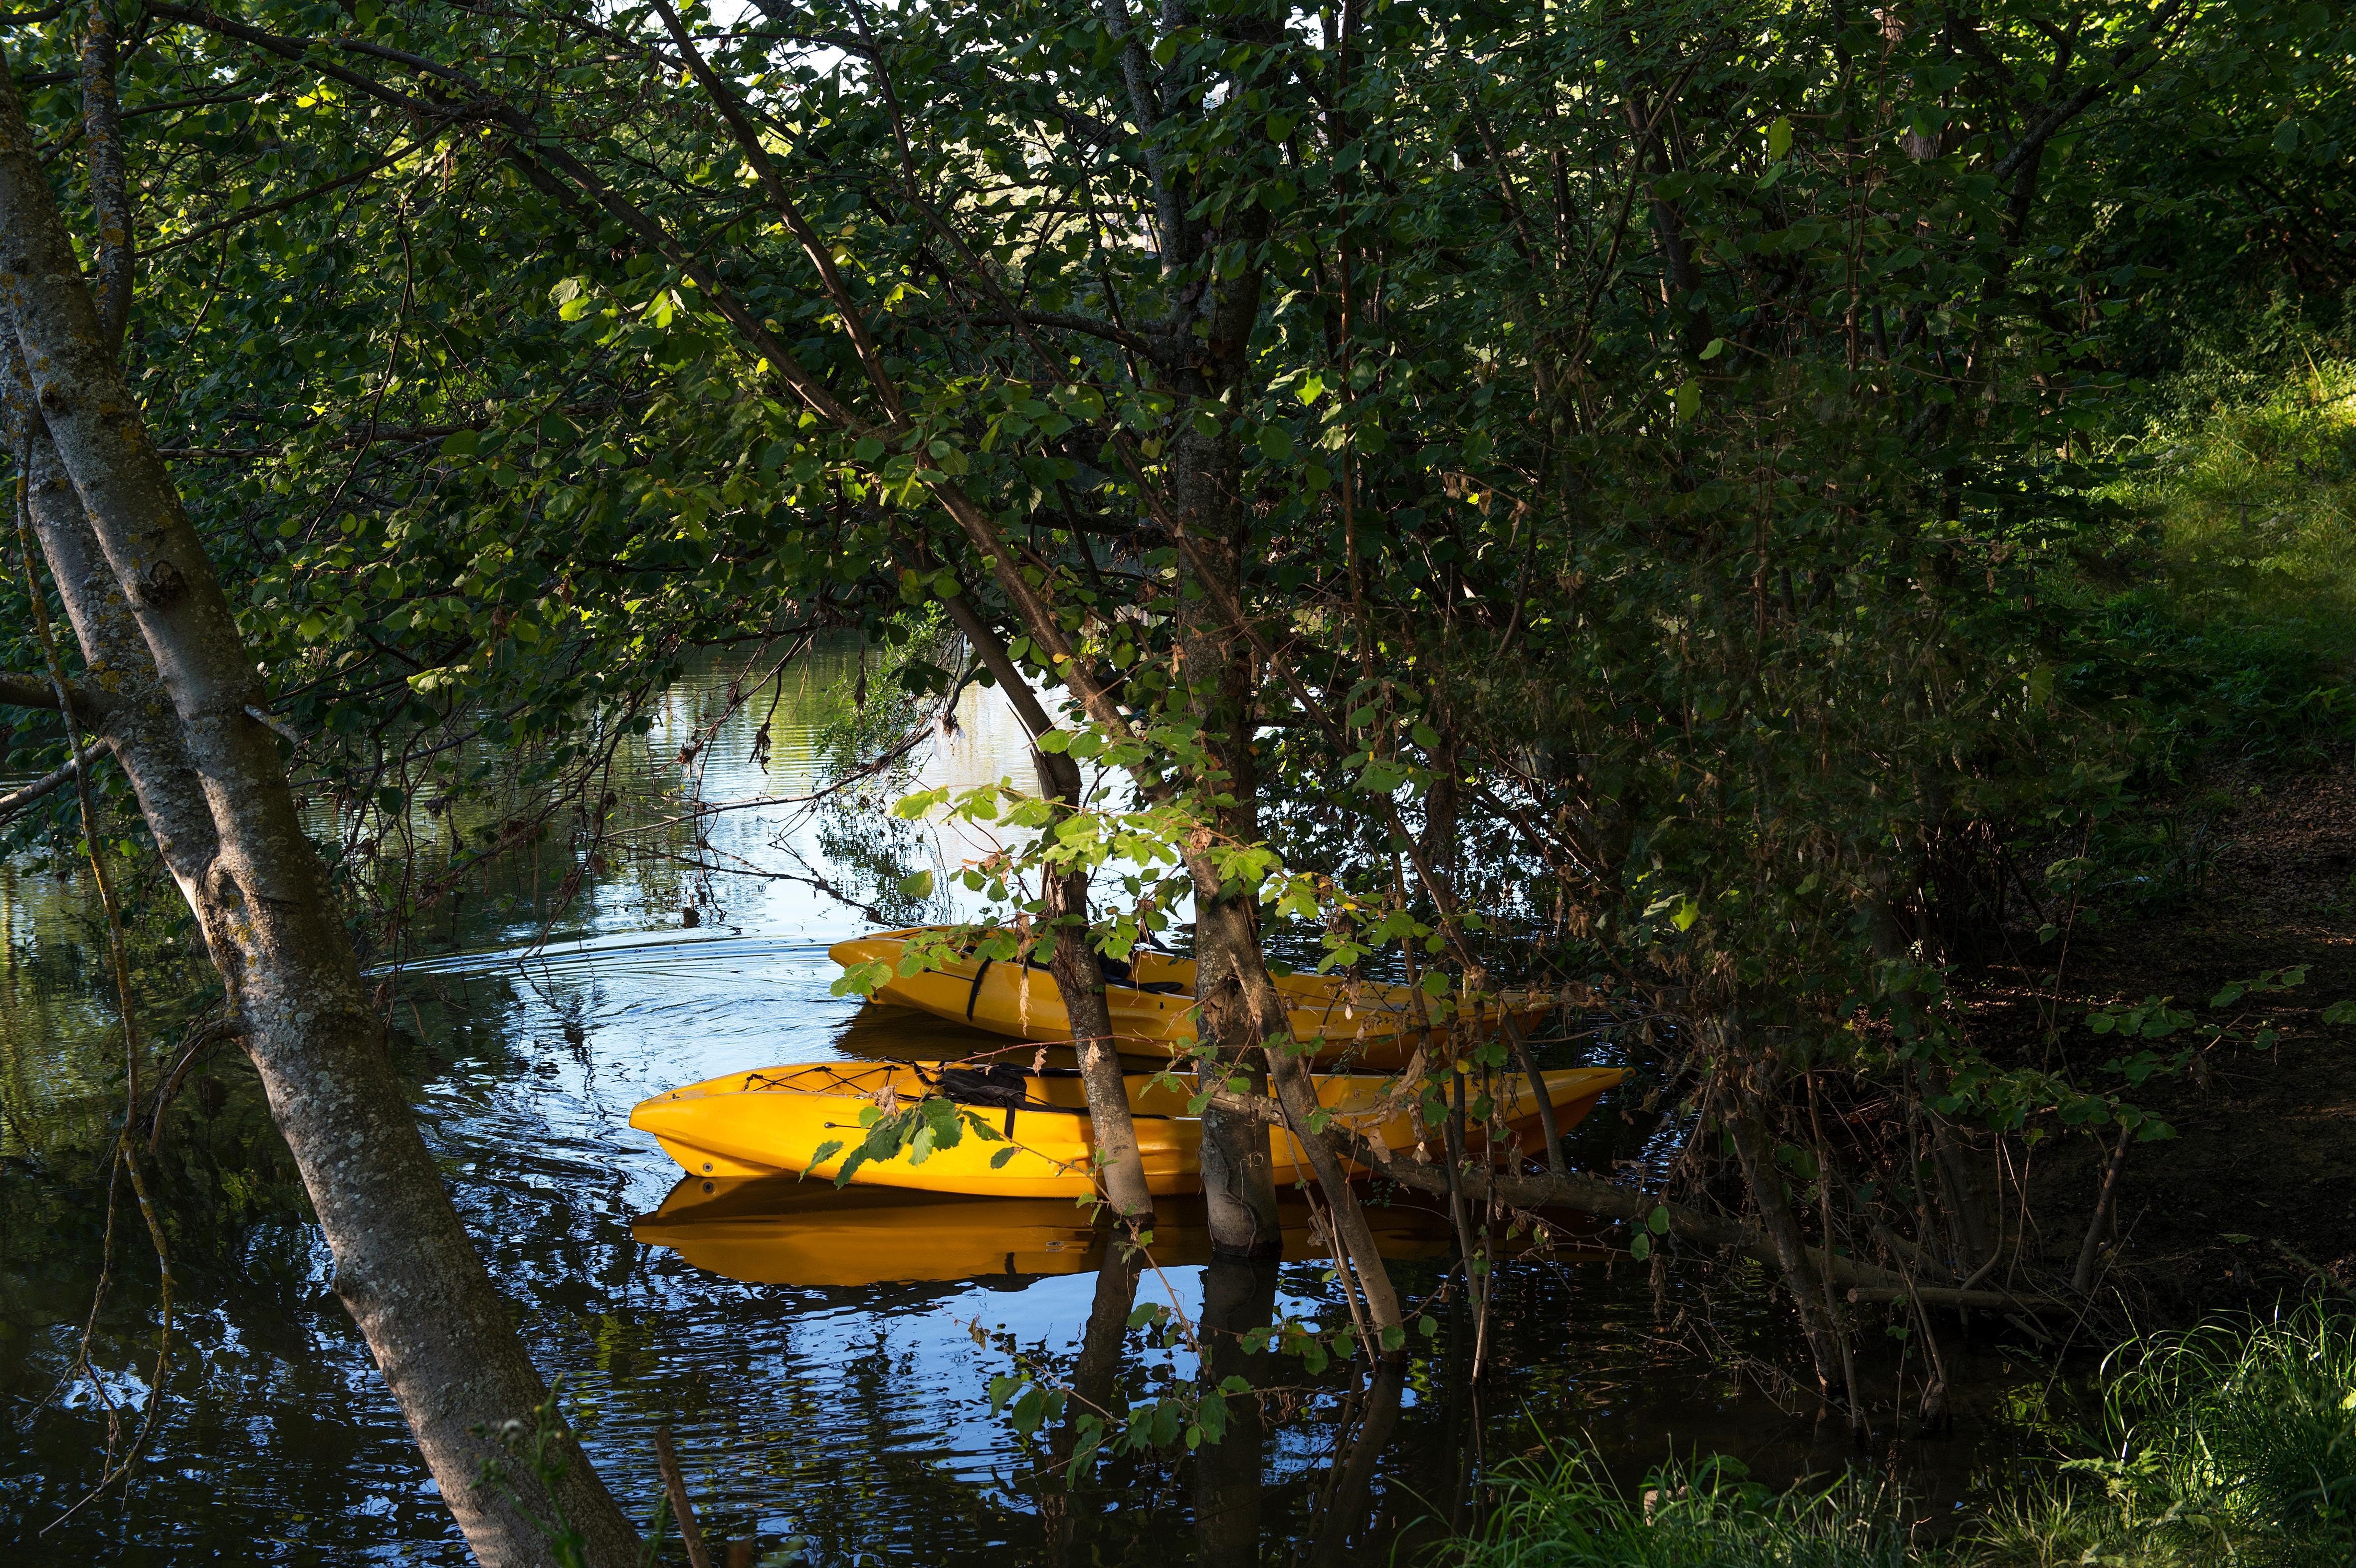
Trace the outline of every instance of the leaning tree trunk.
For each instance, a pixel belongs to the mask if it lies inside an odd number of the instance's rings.
[[[1151,1226],[1153,1214],[1107,1001],[1102,966],[1088,939],[1087,878],[1078,871],[1060,875],[1046,866],[1041,874],[1052,937],[1051,971],[1072,1029],[1107,1200],[1121,1219],[1134,1227]],[[948,614],[1001,689],[1033,743],[1033,758],[1044,798],[1065,811],[1078,805],[1083,789],[1077,765],[1067,756],[1040,750],[1035,742],[1054,726],[995,629],[961,589],[942,600]]]
[[[83,655],[87,676],[81,686],[94,704],[87,718],[127,777],[167,870],[194,910],[198,908],[201,873],[218,855],[218,838],[202,789],[124,595],[115,582],[85,513],[57,460],[56,452],[23,380],[12,349],[3,354],[10,390],[8,427],[13,456],[27,466],[28,510],[34,532]],[[209,946],[212,936],[199,926]]]
[[[1847,1387],[1839,1328],[1831,1319],[1826,1298],[1826,1282],[1805,1242],[1773,1155],[1773,1142],[1762,1116],[1764,1095],[1748,1075],[1763,1069],[1748,1063],[1742,1028],[1730,1016],[1718,1022],[1721,1057],[1737,1079],[1730,1087],[1732,1104],[1723,1119],[1748,1191],[1760,1214],[1762,1228],[1797,1313],[1825,1397],[1855,1398],[1855,1391]],[[1824,1257],[1830,1259],[1834,1238],[1826,1236]]]
[[[364,1004],[355,955],[300,825],[273,733],[259,718],[263,693],[215,575],[122,378],[42,172],[13,81],[0,71],[0,298],[56,452],[136,626],[197,778],[215,837],[209,860],[191,865],[179,834],[166,852],[188,868],[193,898],[278,1125],[298,1166],[336,1263],[335,1287],[360,1328],[477,1559],[488,1565],[554,1563],[553,1544],[531,1516],[559,1513],[579,1535],[592,1568],[622,1568],[638,1557],[634,1533],[576,1444],[562,1438],[564,1470],[545,1497],[530,1475],[515,1475],[524,1505],[481,1481],[482,1466],[503,1452],[490,1435],[508,1421],[529,1420],[548,1393],[454,1210],[385,1052],[381,1026]],[[42,511],[45,554],[62,558],[73,542],[53,506]]]

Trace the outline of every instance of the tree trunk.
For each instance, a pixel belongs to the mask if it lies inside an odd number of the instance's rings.
[[[1826,1317],[1823,1295],[1825,1283],[1812,1261],[1772,1155],[1769,1139],[1748,1094],[1736,1091],[1737,1108],[1725,1119],[1747,1187],[1761,1214],[1763,1229],[1801,1322],[1824,1395],[1855,1397],[1847,1387],[1843,1359],[1836,1329]]]
[[[1042,876],[1053,933],[1052,972],[1071,1026],[1091,1119],[1091,1134],[1108,1205],[1124,1222],[1141,1230],[1153,1221],[1152,1199],[1146,1182],[1108,1004],[1101,962],[1088,940],[1087,878],[1080,870],[1059,875],[1043,866]]]
[[[354,1316],[478,1562],[495,1565],[555,1563],[553,1544],[530,1516],[561,1517],[579,1536],[591,1568],[623,1568],[637,1560],[636,1535],[570,1435],[558,1444],[565,1467],[548,1496],[530,1474],[514,1477],[522,1506],[478,1480],[483,1463],[504,1453],[488,1433],[530,1415],[548,1398],[499,1296],[460,1225],[385,1053],[380,1023],[364,1005],[354,952],[297,816],[273,732],[257,718],[263,692],[215,575],[120,374],[37,161],[14,83],[0,72],[0,295],[51,438],[166,696],[216,838],[209,857],[198,858],[175,822],[156,822],[168,859],[189,870],[193,906],[209,936],[274,1116],[300,1171],[336,1263],[335,1287]],[[75,531],[45,507],[44,554],[70,558]]]
[[[1072,1027],[1108,1203],[1131,1226],[1150,1226],[1152,1210],[1105,994],[1102,964],[1088,940],[1087,878],[1080,872],[1058,875],[1049,867],[1042,870],[1053,940],[1051,972]],[[946,612],[998,683],[1033,743],[1055,725],[1014,663],[1000,635],[962,589],[942,600]],[[1067,809],[1078,805],[1083,786],[1077,765],[1067,756],[1039,750],[1034,743],[1032,755],[1043,798]]]
[[[1200,860],[1216,834],[1235,843],[1252,843],[1257,831],[1256,773],[1251,756],[1253,658],[1247,643],[1223,623],[1205,596],[1195,607],[1204,617],[1179,645],[1189,707],[1202,717],[1209,772],[1196,782],[1200,795],[1226,802],[1209,808],[1213,822],[1192,847]],[[1196,875],[1194,953],[1198,1043],[1205,1054],[1205,1072],[1226,1079],[1245,1079],[1253,1091],[1266,1092],[1268,1020],[1254,1008],[1244,977],[1262,967],[1249,893],[1219,886],[1214,872],[1208,884]],[[1282,1247],[1268,1130],[1213,1107],[1205,1112],[1202,1156],[1206,1208],[1215,1255],[1242,1258],[1278,1256]],[[1217,542],[1200,545],[1205,566],[1233,579],[1236,544],[1226,537],[1235,465],[1224,436],[1205,436],[1188,426],[1176,443],[1177,505],[1218,521]]]
[[[112,699],[95,726],[130,781],[166,867],[199,920],[199,930],[211,953],[214,933],[202,922],[200,873],[219,854],[216,830],[174,714],[122,588],[116,584],[79,499],[59,464],[55,447],[22,380],[18,357],[10,346],[5,353],[10,391],[11,451],[27,463],[28,509],[34,531],[84,658],[88,682]]]

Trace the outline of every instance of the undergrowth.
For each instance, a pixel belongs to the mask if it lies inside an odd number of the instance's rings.
[[[1932,1540],[1910,1527],[1902,1498],[1854,1477],[1779,1492],[1752,1482],[1738,1463],[1719,1457],[1655,1471],[1633,1496],[1614,1486],[1583,1449],[1500,1476],[1495,1506],[1479,1534],[1455,1541],[1442,1558],[1459,1568],[2319,1568],[2356,1563],[2356,1319],[2310,1305],[2273,1322],[2221,1323],[2136,1339],[2112,1355],[2102,1370],[2102,1433],[2071,1434],[2062,1455],[1994,1485],[1974,1524],[1946,1540]]]

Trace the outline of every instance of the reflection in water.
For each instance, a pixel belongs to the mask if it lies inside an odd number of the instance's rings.
[[[1051,1441],[1049,1470],[1041,1481],[1040,1506],[1048,1561],[1058,1565],[1080,1562],[1070,1473],[1079,1452],[1084,1417],[1108,1425],[1119,1420],[1116,1391],[1129,1323],[1144,1262],[1142,1255],[1131,1248],[1107,1248],[1098,1265],[1095,1292],[1074,1367],[1066,1406]]]
[[[1475,1468],[1582,1434],[1630,1478],[1666,1454],[1706,1444],[1779,1477],[1845,1461],[1845,1435],[1782,1412],[1661,1326],[1697,1305],[1676,1275],[1660,1312],[1640,1275],[1565,1255],[1514,1260],[1497,1276],[1481,1399],[1462,1387],[1472,1342],[1441,1228],[1420,1208],[1374,1209],[1402,1297],[1435,1320],[1405,1367],[1377,1376],[1355,1358],[1313,1375],[1279,1357],[1269,1400],[1237,1400],[1229,1444],[1196,1454],[1107,1454],[1067,1481],[1076,1402],[1033,1442],[990,1413],[988,1386],[1017,1356],[1062,1367],[1066,1382],[1111,1416],[1222,1370],[1235,1341],[1214,1334],[1209,1368],[1127,1331],[1133,1306],[1158,1302],[1229,1326],[1287,1318],[1344,1331],[1349,1312],[1295,1219],[1284,1263],[1244,1272],[1209,1263],[1190,1200],[1170,1202],[1150,1266],[1130,1269],[1073,1206],[908,1198],[872,1189],[691,1183],[625,1120],[635,1101],[674,1085],[783,1061],[968,1053],[993,1041],[837,998],[824,948],[866,925],[814,880],[871,901],[914,854],[953,866],[986,845],[894,839],[873,807],[819,825],[782,806],[731,811],[660,831],[691,785],[705,802],[797,794],[815,777],[829,667],[817,664],[772,718],[768,770],[752,761],[755,714],[723,724],[688,771],[676,759],[728,672],[682,682],[665,700],[654,732],[624,750],[623,811],[676,857],[614,861],[561,897],[572,865],[556,849],[487,862],[378,972],[430,1144],[541,1367],[562,1373],[587,1444],[638,1518],[652,1506],[651,1432],[671,1426],[711,1536],[728,1543],[807,1539],[816,1563],[1167,1563],[1186,1559],[1381,1563],[1421,1521],[1473,1507]],[[50,1401],[101,1272],[102,1173],[120,1072],[76,882],[0,865],[0,1558],[120,1563],[461,1563],[456,1538],[341,1305],[247,1073],[229,1051],[193,1070],[157,1157],[183,1269],[180,1357],[155,1450],[128,1493],[43,1540],[36,1533],[95,1476],[106,1423],[101,1392],[135,1411],[152,1350],[153,1262],[122,1251],[92,1347],[107,1389],[73,1385]],[[923,755],[926,783],[1026,777],[1021,740],[988,693],[969,692],[958,731]],[[208,988],[165,901],[150,902],[138,979],[163,1021],[185,1021]],[[1622,1121],[1617,1093],[1571,1139],[1577,1164],[1666,1156],[1646,1128]],[[1779,1327],[1738,1284],[1719,1296],[1711,1331],[1728,1356],[1773,1345]],[[1962,1393],[1956,1439],[1916,1450],[1952,1472],[1995,1424]],[[470,807],[415,820],[424,854],[491,826]],[[2001,1390],[2001,1359],[1958,1346],[1957,1388]],[[779,873],[734,880],[694,865]]]
[[[1195,1462],[1194,1516],[1197,1562],[1206,1568],[1246,1568],[1258,1561],[1262,1530],[1260,1513],[1266,1394],[1255,1391],[1270,1387],[1270,1357],[1264,1348],[1254,1349],[1246,1337],[1272,1324],[1280,1272],[1273,1260],[1214,1256],[1204,1270],[1199,1329],[1202,1340],[1200,1380],[1205,1400],[1220,1399],[1226,1412],[1225,1433],[1199,1451]]]
[[[1308,1556],[1312,1568],[1336,1568],[1360,1556],[1353,1548],[1360,1541],[1376,1474],[1398,1421],[1406,1382],[1406,1368],[1394,1359],[1382,1362],[1363,1398],[1355,1383],[1347,1391],[1334,1427],[1337,1458],[1329,1474],[1329,1491],[1322,1499]]]
[[[859,1185],[838,1192],[825,1180],[783,1176],[732,1180],[682,1179],[656,1212],[632,1223],[632,1234],[641,1243],[670,1249],[697,1268],[750,1283],[826,1287],[1075,1273],[1095,1270],[1108,1254],[1121,1250],[1109,1226],[1092,1222],[1088,1209],[1067,1199],[966,1197]],[[1397,1203],[1368,1210],[1379,1249],[1389,1259],[1445,1259],[1451,1244],[1443,1217],[1419,1206]],[[1173,1202],[1153,1230],[1143,1253],[1160,1269],[1199,1266],[1211,1261],[1210,1235],[1190,1206]],[[1311,1233],[1311,1211],[1301,1198],[1281,1204],[1285,1260],[1322,1260],[1331,1254]]]

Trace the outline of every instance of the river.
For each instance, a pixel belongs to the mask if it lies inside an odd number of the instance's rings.
[[[991,1041],[833,995],[827,945],[873,925],[846,897],[909,919],[897,875],[970,857],[972,842],[885,825],[883,788],[865,805],[814,817],[782,804],[716,812],[673,832],[661,857],[616,853],[563,898],[564,851],[510,854],[378,963],[426,1134],[482,1252],[608,1480],[640,1520],[654,1505],[653,1431],[670,1428],[706,1531],[726,1563],[1368,1563],[1478,1518],[1500,1464],[1584,1441],[1626,1482],[1667,1457],[1729,1453],[1773,1481],[1858,1465],[1904,1479],[1928,1520],[1955,1509],[1987,1466],[2034,1445],[2044,1371],[1998,1347],[1947,1346],[1959,1396],[1954,1431],[1924,1438],[1884,1414],[1870,1445],[1751,1374],[1786,1353],[1781,1319],[1741,1271],[1649,1270],[1592,1245],[1514,1260],[1499,1275],[1479,1382],[1467,1379],[1475,1335],[1437,1221],[1404,1202],[1376,1212],[1399,1288],[1434,1320],[1401,1376],[1377,1379],[1357,1359],[1246,1368],[1270,1392],[1211,1446],[1107,1455],[1067,1485],[1068,1427],[1023,1435],[991,1409],[991,1380],[1023,1364],[1072,1377],[1117,1411],[1194,1377],[1194,1358],[1120,1317],[1130,1299],[1247,1326],[1270,1313],[1331,1328],[1348,1321],[1325,1265],[1301,1255],[1269,1271],[1205,1263],[1185,1212],[1166,1217],[1155,1267],[1132,1283],[1068,1205],[880,1198],[871,1190],[692,1183],[626,1120],[637,1100],[730,1069],[907,1051],[940,1056]],[[151,1444],[130,1477],[59,1524],[153,1401],[156,1269],[133,1209],[116,1212],[113,1269],[82,1375],[74,1359],[104,1254],[106,1148],[120,1100],[120,1045],[84,878],[16,860],[0,875],[0,1561],[459,1564],[464,1550],[329,1283],[330,1266],[239,1064],[224,1055],[194,1072],[173,1109],[156,1165],[181,1264],[174,1353]],[[650,732],[618,753],[623,811],[643,828],[680,806],[794,796],[817,779],[857,653],[814,653],[712,734],[705,727],[727,675],[713,660],[665,693]],[[1028,775],[1020,734],[996,694],[977,689],[912,757],[919,782],[965,785]],[[136,977],[157,1038],[193,1014],[206,983],[151,884]],[[1573,1135],[1572,1155],[1589,1169],[1668,1157],[1672,1131],[1642,1114],[1633,1080]],[[481,823],[422,809],[403,823],[425,858]],[[1612,1061],[1609,1038],[1549,1047]],[[1918,1376],[1891,1339],[1886,1375]]]

